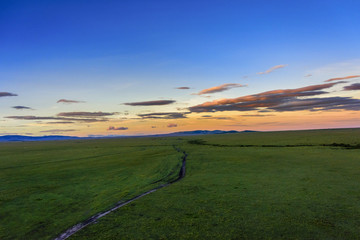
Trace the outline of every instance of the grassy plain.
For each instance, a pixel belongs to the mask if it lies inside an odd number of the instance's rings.
[[[128,199],[177,177],[181,161],[181,154],[175,151],[172,145],[159,141],[139,139],[75,140],[63,141],[0,143],[0,239],[51,239],[67,228],[90,217],[98,212],[105,210],[121,199]]]
[[[69,239],[359,239],[360,225],[360,148],[360,129],[251,133],[184,137],[119,139],[31,143],[6,143],[0,145],[0,205],[0,239],[50,239],[74,224],[112,205],[120,199],[126,199],[161,184],[153,182],[161,178],[164,182],[177,176],[181,155],[171,146],[175,145],[188,152],[186,177],[179,182],[144,197],[108,215],[75,234]]]
[[[187,176],[180,182],[145,197],[109,215],[74,235],[71,239],[359,239],[360,225],[360,149],[355,148],[333,147],[333,143],[357,146],[360,142],[360,129],[304,131],[264,133],[246,133],[223,135],[200,136],[183,138],[182,148],[189,154],[187,162]],[[238,147],[242,145],[253,145],[250,147]]]

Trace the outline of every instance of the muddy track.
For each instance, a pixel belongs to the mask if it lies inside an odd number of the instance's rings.
[[[175,150],[179,152],[183,153],[182,160],[182,165],[180,169],[178,177],[176,179],[164,184],[157,187],[144,193],[134,197],[124,202],[122,201],[117,202],[111,209],[99,213],[82,222],[75,225],[65,231],[53,240],[63,240],[68,238],[72,235],[89,225],[94,223],[99,219],[116,210],[140,198],[156,191],[162,188],[170,185],[180,180],[185,177],[186,161],[187,156],[188,156],[186,152],[175,146],[174,145]]]

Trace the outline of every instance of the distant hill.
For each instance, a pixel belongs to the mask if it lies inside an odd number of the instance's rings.
[[[218,134],[238,133],[240,132],[233,130],[229,131],[215,130],[211,131],[207,130],[197,130],[193,131],[188,131],[176,132],[167,134],[163,134],[153,135],[151,136],[182,136],[199,135]]]
[[[14,135],[10,135],[0,136],[0,142],[5,142],[26,141],[45,141],[60,140],[83,139],[106,138],[117,138],[140,137],[147,137],[151,136],[154,137],[177,136],[183,136],[200,135],[219,134],[240,133],[239,131],[232,130],[230,131],[215,130],[211,131],[207,130],[197,130],[193,131],[187,131],[177,132],[165,134],[147,135],[139,136],[134,136],[112,135],[91,135],[88,137],[60,136],[62,135],[39,136],[32,136]],[[241,132],[256,132],[257,131],[246,130],[244,131]]]
[[[0,142],[19,141],[40,141],[59,140],[63,140],[78,139],[78,137],[68,136],[55,135],[45,136],[32,136],[14,135],[6,135],[4,136],[0,136]]]

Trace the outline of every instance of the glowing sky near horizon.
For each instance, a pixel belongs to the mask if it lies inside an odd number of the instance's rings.
[[[348,0],[294,1],[167,1],[163,0],[149,1],[92,1],[68,0],[56,1],[15,1],[0,1],[0,135],[16,134],[31,135],[139,135],[203,129],[214,130],[282,130],[360,127],[360,47],[359,42],[360,2]]]

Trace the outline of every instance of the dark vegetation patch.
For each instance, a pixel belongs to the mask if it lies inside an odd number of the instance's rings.
[[[350,145],[352,144],[338,143],[334,143],[330,144],[323,144],[322,146],[338,147],[344,148],[347,149],[360,149],[360,144],[356,144]]]
[[[288,144],[284,145],[272,144],[264,144],[260,145],[248,144],[230,144],[232,145],[227,144],[223,144],[209,143],[202,139],[195,139],[187,141],[189,144],[198,145],[202,145],[218,147],[267,147],[282,148],[287,147],[285,148],[298,147],[317,147],[321,146],[330,147],[337,147],[347,149],[360,149],[360,144],[348,144],[342,143],[322,144]]]

